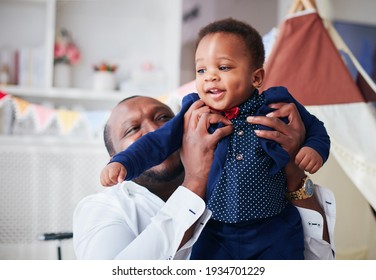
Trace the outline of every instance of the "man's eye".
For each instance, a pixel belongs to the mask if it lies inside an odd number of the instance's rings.
[[[165,114],[167,115],[162,115],[157,118],[158,121],[165,121],[166,122],[170,120],[170,118],[171,120],[173,116],[169,115]]]
[[[138,127],[131,127],[127,129],[124,133],[124,137],[128,136],[132,134],[138,130],[140,128]]]

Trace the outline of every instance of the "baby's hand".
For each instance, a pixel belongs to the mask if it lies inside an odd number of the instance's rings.
[[[302,169],[303,169],[311,174],[313,174],[319,170],[323,164],[323,160],[319,153],[315,151],[315,150],[309,147],[302,147],[297,154],[295,158],[295,164],[297,164],[301,170]]]
[[[124,166],[121,164],[117,162],[112,162],[107,165],[102,171],[100,177],[101,184],[104,186],[112,186],[117,184],[123,182],[126,176],[127,172]]]

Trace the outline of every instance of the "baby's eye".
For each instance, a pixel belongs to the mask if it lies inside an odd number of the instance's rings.
[[[226,71],[230,70],[230,67],[226,66],[221,66],[220,65],[219,70],[224,71]]]
[[[206,70],[204,69],[200,69],[196,71],[198,72],[196,73],[202,74],[206,72]]]

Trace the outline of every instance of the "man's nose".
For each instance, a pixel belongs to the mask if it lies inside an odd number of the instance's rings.
[[[146,133],[154,131],[159,128],[159,125],[154,122],[155,121],[150,120],[148,121],[146,121],[144,125],[144,133],[142,134],[146,134]]]

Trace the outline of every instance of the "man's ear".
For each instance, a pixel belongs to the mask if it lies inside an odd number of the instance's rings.
[[[265,72],[264,68],[257,68],[253,73],[253,78],[252,83],[253,87],[258,88],[260,88],[262,85],[264,78]]]

